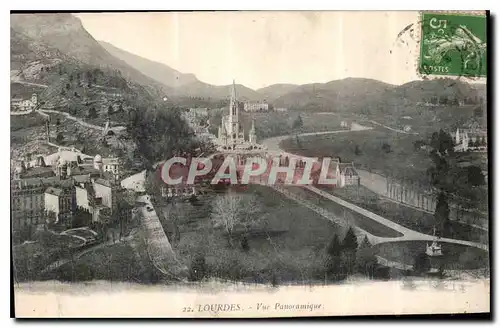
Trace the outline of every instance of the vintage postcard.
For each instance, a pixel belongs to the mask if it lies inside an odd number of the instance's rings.
[[[347,12],[338,11],[244,12],[113,12],[37,13],[11,12],[10,19],[11,232],[15,317],[112,317],[225,318],[478,313],[490,313],[489,172],[487,110],[487,11]]]

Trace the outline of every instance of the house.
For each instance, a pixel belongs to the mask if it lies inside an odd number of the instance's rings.
[[[11,98],[11,110],[23,111],[34,110],[38,104],[38,97],[36,93],[33,93],[31,99],[13,98]]]
[[[338,162],[336,168],[337,186],[341,187],[353,185],[358,187],[360,183],[360,178],[354,166],[354,163],[342,163]]]
[[[265,102],[257,102],[253,103],[249,102],[245,102],[243,108],[245,112],[250,112],[265,111],[269,111],[269,104],[268,104]]]
[[[74,188],[66,188],[50,187],[45,190],[45,199],[44,203],[45,207],[45,211],[48,213],[53,213],[55,221],[53,223],[65,225],[70,227],[73,214],[76,208],[75,196],[75,192]]]

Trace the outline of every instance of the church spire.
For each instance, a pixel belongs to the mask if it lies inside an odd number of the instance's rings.
[[[237,106],[236,98],[235,83],[235,82],[233,78],[233,83],[231,89],[231,93],[230,104],[229,109],[230,107],[230,111],[229,115],[232,116],[236,116],[236,112],[235,110]]]

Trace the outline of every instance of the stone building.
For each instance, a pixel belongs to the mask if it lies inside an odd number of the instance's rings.
[[[337,187],[352,186],[360,186],[360,178],[354,166],[354,163],[343,163],[337,162],[336,167]]]
[[[55,221],[53,223],[62,225],[67,227],[71,226],[71,222],[76,208],[75,189],[72,187],[67,188],[55,187],[50,187],[45,190],[45,197],[44,201],[45,211],[48,213],[53,213]]]
[[[249,133],[249,140],[245,140],[245,134],[243,129],[241,128],[239,120],[239,111],[238,104],[236,96],[235,84],[233,80],[228,116],[223,114],[221,124],[218,129],[218,134],[217,143],[219,151],[230,150],[238,150],[240,151],[258,149],[265,149],[262,145],[257,144],[256,139],[255,123],[252,121],[252,127]]]
[[[38,104],[38,95],[35,93],[33,93],[31,99],[13,98],[11,100],[11,110],[18,111],[25,111],[34,110]]]
[[[265,112],[269,111],[269,104],[265,102],[245,102],[243,108],[244,111],[247,112],[254,112],[265,111]]]

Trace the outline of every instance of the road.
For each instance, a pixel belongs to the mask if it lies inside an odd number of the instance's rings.
[[[13,79],[11,76],[11,83],[17,83],[27,85],[36,86],[45,88],[49,87],[47,85],[43,84],[29,82],[18,79]]]
[[[369,121],[369,122],[374,124],[385,128],[398,133],[413,135],[420,135],[416,132],[408,132],[403,130],[397,129],[395,129],[377,122],[372,120]]]
[[[142,195],[137,197],[137,203],[143,203],[144,205],[136,207],[136,211],[140,214],[142,225],[146,234],[145,239],[148,254],[155,267],[163,274],[171,277],[177,279],[181,271],[185,270],[177,260],[176,256],[162,226],[158,216],[154,208],[149,195]]]
[[[104,131],[106,127],[104,127],[86,122],[82,119],[78,117],[73,116],[66,112],[48,109],[39,109],[38,112],[48,115],[51,113],[53,114],[57,114],[65,116],[68,119],[72,120],[85,127],[93,129],[96,129],[100,131]],[[114,126],[109,128],[109,130],[111,130],[115,132],[119,132],[124,130],[127,128],[123,126]]]

